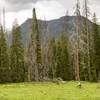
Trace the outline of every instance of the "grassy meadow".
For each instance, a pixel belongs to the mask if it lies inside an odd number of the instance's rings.
[[[81,89],[77,87],[78,82],[71,81],[71,82],[62,83],[58,84],[50,82],[36,83],[37,82],[29,83],[21,83],[1,84],[0,87],[0,100],[100,100],[100,83],[96,83],[82,82],[82,87]]]

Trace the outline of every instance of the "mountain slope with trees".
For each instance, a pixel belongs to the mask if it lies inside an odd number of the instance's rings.
[[[43,42],[45,40],[47,27],[49,26],[49,29],[48,29],[50,33],[50,38],[54,37],[58,38],[59,37],[61,32],[62,32],[63,29],[65,29],[65,34],[69,37],[73,34],[71,33],[75,33],[75,29],[76,23],[75,22],[76,16],[64,16],[58,19],[48,21],[42,20],[38,20],[39,25],[41,33],[42,39]],[[26,44],[27,34],[29,34],[31,33],[32,23],[32,19],[27,19],[21,26],[23,40],[24,44],[25,42]],[[81,15],[79,20],[82,22],[82,20],[85,18],[83,17]],[[93,22],[89,21],[90,24]],[[68,27],[65,25],[68,24]]]

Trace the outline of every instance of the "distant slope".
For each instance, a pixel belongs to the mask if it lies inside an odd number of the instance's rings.
[[[56,38],[60,35],[61,31],[65,28],[67,30],[68,28],[68,32],[67,34],[66,32],[67,36],[71,36],[73,30],[74,31],[75,31],[75,27],[73,23],[75,18],[74,16],[66,16],[62,17],[58,19],[48,21],[38,20],[39,25],[40,29],[41,33],[40,31],[42,38],[42,40],[44,40],[46,35],[47,30],[47,26],[48,27],[50,35],[50,37],[51,37],[55,36]],[[31,33],[32,23],[32,19],[27,19],[21,26],[23,41],[25,43],[26,43],[27,35]],[[67,23],[68,25],[69,26],[66,25]]]
[[[40,36],[42,37],[42,41],[44,41],[46,34],[47,30],[47,26],[48,27],[50,35],[50,38],[54,36],[55,36],[57,39],[62,31],[62,30],[66,30],[65,31],[66,34],[69,38],[72,34],[73,31],[75,34],[75,18],[77,17],[73,16],[64,16],[58,19],[47,21],[42,20],[38,20],[39,25],[40,29],[40,34],[41,32]],[[21,25],[22,35],[23,40],[22,40],[25,45],[26,43],[26,41],[28,36],[32,31],[31,32],[32,28],[32,19],[28,19]],[[11,35],[10,35],[8,40],[10,41],[11,44]],[[80,17],[80,22],[82,22],[82,19],[85,17]],[[90,20],[89,23],[91,23]]]

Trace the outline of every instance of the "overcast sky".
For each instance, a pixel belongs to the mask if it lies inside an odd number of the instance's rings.
[[[73,14],[76,1],[77,0],[0,0],[0,10],[1,14],[2,12],[3,7],[5,7],[6,13],[6,27],[7,29],[11,29],[12,25],[13,22],[15,18],[17,18],[20,25],[21,24],[28,18],[31,18],[32,16],[32,8],[36,7],[37,17],[40,19],[45,19],[49,20],[58,18],[65,15],[67,10],[68,10],[70,15],[72,15]],[[88,0],[89,2],[90,12],[96,12],[98,19],[100,16],[100,0]],[[82,4],[83,0],[80,0],[82,6]]]

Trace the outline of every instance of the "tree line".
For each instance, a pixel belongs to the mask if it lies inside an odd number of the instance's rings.
[[[95,12],[92,19],[93,24],[92,22],[91,25],[88,19],[89,17],[89,12],[87,0],[84,0],[83,15],[81,15],[80,9],[80,5],[79,0],[77,0],[75,12],[75,21],[72,23],[75,24],[75,38],[73,34],[70,38],[67,37],[65,33],[68,32],[64,27],[58,39],[54,37],[50,38],[49,27],[48,25],[45,40],[42,44],[40,35],[41,33],[40,28],[38,24],[38,20],[37,20],[35,8],[33,9],[32,28],[32,32],[28,37],[27,42],[25,47],[23,43],[22,42],[22,35],[20,26],[18,25],[16,19],[13,25],[12,32],[12,44],[9,46],[7,42],[5,34],[7,34],[6,33],[2,25],[0,25],[0,83],[13,82],[21,82],[30,81],[28,82],[37,81],[48,81],[60,78],[63,80],[73,80],[92,81],[96,81],[100,80],[100,29],[97,23],[96,16]],[[68,28],[68,23],[66,24]]]

